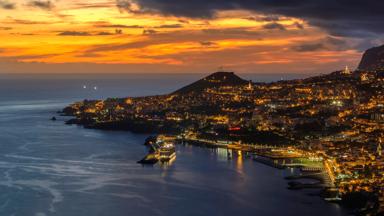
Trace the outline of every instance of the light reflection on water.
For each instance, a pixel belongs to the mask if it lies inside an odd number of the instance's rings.
[[[236,163],[236,167],[238,172],[241,176],[244,175],[243,170],[243,158],[242,153],[241,151],[237,151]]]
[[[227,149],[221,148],[217,148],[216,151],[218,161],[227,161],[228,159],[227,153]]]

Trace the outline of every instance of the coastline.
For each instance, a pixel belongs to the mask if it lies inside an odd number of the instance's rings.
[[[285,179],[289,180],[287,188],[292,190],[311,189],[321,189],[319,194],[327,201],[338,202],[342,200],[335,191],[336,188],[329,172],[330,170],[325,168],[325,162],[323,161],[316,166],[309,166],[304,163],[301,163],[297,161],[309,160],[307,157],[298,153],[292,153],[287,154],[286,150],[280,147],[264,145],[251,145],[235,143],[228,141],[224,144],[208,140],[179,138],[181,136],[165,135],[159,135],[155,138],[163,140],[161,141],[173,142],[179,145],[187,146],[189,145],[207,148],[212,148],[216,149],[219,148],[227,150],[227,160],[231,160],[235,154],[239,157],[243,157],[243,159],[249,159],[277,169],[298,169],[300,173],[285,177]],[[308,179],[315,180],[318,182],[312,183],[301,183],[301,179]],[[150,145],[146,141],[146,145]],[[280,152],[277,154],[272,152]],[[288,150],[293,152],[293,149]]]
[[[349,160],[347,156],[360,158],[358,152],[373,159],[375,134],[370,127],[363,131],[373,145],[365,152],[359,150],[358,146],[350,146],[354,151],[344,152],[349,142],[364,142],[364,136],[357,136],[362,132],[351,127],[357,124],[362,127],[381,126],[377,124],[365,124],[376,119],[370,119],[363,108],[359,111],[365,115],[356,115],[350,110],[362,108],[361,104],[371,102],[364,100],[358,100],[368,92],[361,90],[369,84],[374,85],[381,80],[379,76],[371,80],[362,80],[360,76],[369,76],[364,72],[346,70],[338,71],[325,75],[299,80],[283,81],[271,83],[255,83],[242,79],[232,72],[219,71],[169,94],[144,97],[111,98],[104,100],[86,100],[72,104],[63,110],[62,114],[76,117],[65,123],[82,125],[86,128],[106,130],[125,130],[137,133],[168,134],[179,137],[172,140],[210,148],[226,148],[230,158],[232,153],[251,155],[254,160],[280,169],[297,168],[304,172],[318,172],[317,176],[304,174],[305,179],[310,177],[320,181],[315,184],[310,184],[293,181],[288,184],[291,189],[314,188],[326,189],[325,198],[330,201],[340,201],[342,196],[347,196],[353,192],[360,194],[369,193],[374,194],[379,190],[372,182],[380,182],[380,163],[372,163],[372,174],[369,181],[362,169],[358,169],[359,182],[354,181],[356,168]],[[352,91],[361,88],[360,95],[355,94],[351,95],[329,90],[333,85],[339,85]],[[364,160],[359,160],[359,165],[365,167]],[[298,181],[303,175],[296,176]]]
[[[330,169],[325,169],[324,163],[321,168],[317,167],[307,167],[302,164],[286,164],[285,159],[291,160],[298,157],[297,156],[279,155],[275,155],[265,152],[265,150],[277,149],[281,149],[281,147],[277,147],[273,145],[265,145],[243,144],[235,143],[232,141],[223,141],[219,142],[211,140],[204,139],[188,138],[182,137],[175,132],[167,136],[159,135],[167,138],[167,141],[171,141],[183,145],[189,145],[207,148],[220,148],[232,151],[232,154],[239,152],[243,152],[251,155],[251,159],[255,161],[277,169],[283,169],[296,168],[300,169],[300,175],[287,176],[286,180],[291,180],[310,179],[319,181],[313,184],[304,184],[298,181],[291,181],[287,182],[287,188],[292,190],[311,189],[321,189],[319,195],[325,199],[323,200],[340,203],[341,199],[336,192],[328,193],[335,190],[334,182],[331,180],[333,175]],[[111,131],[129,131],[135,133],[150,133],[161,134],[161,132],[169,134],[169,127],[166,131],[156,130],[147,126],[133,129],[138,124],[132,124],[131,127],[119,127],[119,125],[114,122],[99,124],[89,124],[86,122],[79,122],[78,119],[71,119],[65,123],[68,124],[74,124],[81,125],[87,129],[91,129]],[[150,153],[142,159],[143,161],[147,157],[151,158],[153,157]],[[65,115],[64,111],[59,113],[69,117],[71,115]],[[306,175],[306,172],[313,173],[310,175]],[[101,126],[99,125],[107,125],[105,126]]]

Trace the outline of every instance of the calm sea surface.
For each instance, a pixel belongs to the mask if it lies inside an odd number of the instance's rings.
[[[283,178],[291,172],[278,170],[248,159],[236,158],[227,162],[225,151],[178,145],[176,162],[168,166],[143,167],[136,163],[146,152],[143,142],[147,135],[124,132],[110,132],[86,129],[76,126],[69,126],[64,124],[65,117],[58,117],[58,121],[53,122],[49,120],[55,113],[66,105],[77,100],[111,97],[138,96],[168,93],[203,76],[201,75],[131,75],[91,76],[87,75],[75,76],[20,76],[0,75],[0,215],[28,216],[61,215],[123,216],[130,215],[135,216],[158,215],[171,216],[188,215],[192,216],[205,215],[256,215],[265,216],[296,215],[321,216],[344,215],[343,210],[337,205],[324,202],[321,198],[314,196],[311,190],[293,191],[287,190],[287,181]],[[257,81],[266,81],[279,80],[281,76],[266,76],[246,75],[245,78]]]

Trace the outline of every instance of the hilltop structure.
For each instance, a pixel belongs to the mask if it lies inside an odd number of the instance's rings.
[[[353,73],[352,72],[347,65],[346,67],[345,65],[345,69],[343,70],[343,74],[349,75]]]

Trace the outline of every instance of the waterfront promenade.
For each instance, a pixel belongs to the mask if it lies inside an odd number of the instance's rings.
[[[296,176],[291,176],[291,179],[314,179],[320,182],[312,185],[308,184],[302,184],[297,188],[324,188],[335,189],[335,175],[329,160],[314,157],[314,155],[294,147],[281,147],[270,145],[250,144],[228,141],[217,141],[198,138],[191,136],[181,138],[176,136],[159,136],[160,139],[182,144],[192,145],[213,148],[222,148],[227,149],[229,158],[232,157],[233,152],[241,152],[241,155],[252,155],[253,160],[279,169],[292,168],[297,168],[301,170],[301,174]]]

